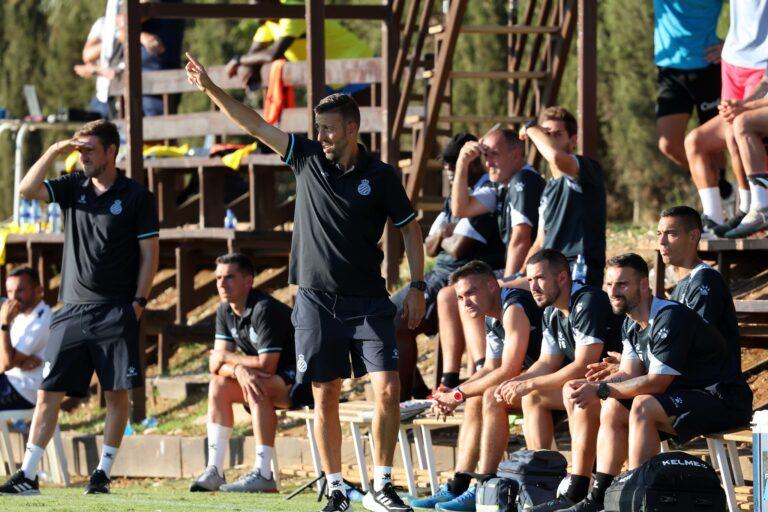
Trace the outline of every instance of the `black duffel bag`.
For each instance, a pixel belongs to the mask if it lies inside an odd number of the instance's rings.
[[[558,486],[566,475],[567,462],[564,456],[558,452],[549,450],[520,450],[512,454],[510,458],[499,465],[497,476],[514,480],[520,484],[517,496],[517,510],[521,512],[535,506],[546,502],[555,498]]]
[[[718,477],[712,466],[697,457],[681,452],[668,452],[656,455],[638,468],[618,475],[606,492],[604,502],[604,512],[724,512],[726,508],[726,499]]]

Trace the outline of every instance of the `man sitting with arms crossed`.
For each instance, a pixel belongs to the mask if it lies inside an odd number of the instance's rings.
[[[431,497],[413,501],[411,505],[416,508],[452,511],[475,510],[475,486],[470,487],[471,476],[467,473],[473,471],[480,460],[479,471],[483,473],[495,473],[495,467],[487,468],[484,464],[489,458],[484,440],[492,435],[482,413],[483,403],[492,399],[494,389],[500,382],[518,375],[538,357],[541,343],[541,311],[536,305],[530,293],[526,290],[508,288],[500,289],[492,268],[484,262],[472,261],[451,274],[450,282],[455,288],[459,303],[470,316],[484,318],[487,332],[485,363],[468,381],[448,392],[435,392],[433,410],[439,416],[451,415],[460,404],[466,401],[464,416],[458,439],[458,456],[454,478],[444,485]]]
[[[597,471],[594,485],[588,496],[574,505],[560,497],[560,507],[547,509],[585,512],[602,510],[605,492],[628,456],[630,469],[637,468],[659,452],[660,441],[671,437],[682,443],[697,436],[747,425],[752,413],[752,393],[741,372],[739,361],[733,361],[728,343],[713,326],[683,304],[653,297],[649,288],[647,263],[637,254],[625,254],[612,258],[607,265],[607,285],[613,310],[626,316],[622,330],[623,344],[620,371],[599,383],[582,379],[569,382],[563,394],[573,403],[573,411],[590,423],[589,429],[598,429]],[[582,450],[583,439],[573,438],[574,454]],[[588,479],[591,466],[580,474]]]
[[[36,403],[37,392],[43,378],[43,365],[49,334],[49,330],[52,312],[49,306],[42,301],[42,289],[37,271],[28,267],[20,267],[11,271],[6,281],[8,298],[0,307],[0,410],[32,409]]]
[[[202,475],[191,484],[190,491],[260,492],[278,492],[271,468],[277,422],[275,410],[313,404],[310,384],[296,384],[296,364],[294,334],[289,307],[268,295],[253,288],[254,268],[250,259],[240,253],[221,255],[216,261],[216,279],[218,292],[222,302],[217,308],[215,344],[208,364],[213,376],[209,386],[208,465]],[[232,484],[226,484],[223,469],[226,452],[234,421],[233,408],[234,403],[242,403],[252,416],[256,455],[253,470]],[[234,352],[239,347],[243,355]]]
[[[504,383],[495,391],[496,403],[489,402],[483,418],[501,424],[505,422],[508,409],[522,409],[524,418],[523,430],[527,447],[533,450],[551,448],[555,437],[552,410],[565,410],[562,389],[566,382],[586,375],[588,365],[599,361],[603,353],[618,346],[618,319],[612,314],[608,296],[597,287],[572,283],[567,260],[563,254],[551,249],[545,249],[531,256],[526,268],[533,298],[540,307],[547,307],[542,314],[543,338],[540,357],[527,372]],[[566,494],[575,502],[582,498],[588,490],[589,480],[573,476]],[[582,458],[591,466],[595,451],[595,432],[583,445]],[[498,444],[495,462],[497,468],[503,454],[503,444]],[[551,510],[546,507],[537,510]],[[571,431],[572,437],[578,433]]]

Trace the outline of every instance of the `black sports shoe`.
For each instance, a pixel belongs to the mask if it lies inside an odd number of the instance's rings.
[[[84,494],[106,494],[110,493],[110,479],[102,469],[96,469],[91,475],[85,490]]]
[[[16,495],[23,496],[40,494],[38,477],[36,476],[34,480],[27,479],[22,469],[15,472],[8,481],[0,487],[0,495]]]
[[[339,490],[335,490],[328,496],[328,500],[326,506],[320,512],[343,512],[351,510],[350,502],[345,493]]]
[[[363,505],[364,509],[373,512],[413,512],[412,508],[404,503],[395,490],[391,482],[387,482],[381,490],[375,493],[372,488],[365,496],[363,500]]]
[[[737,210],[736,214],[724,223],[715,227],[713,231],[718,237],[725,237],[725,234],[740,225],[743,220],[747,214],[741,211],[742,210]]]
[[[706,215],[702,215],[702,222],[703,228],[702,239],[709,240],[718,238],[722,237],[716,233],[721,232],[721,225]]]
[[[540,504],[529,509],[529,512],[553,512],[568,509],[576,503],[564,495],[560,496],[547,502]]]
[[[601,512],[604,510],[604,506],[599,504],[593,500],[590,496],[588,496],[578,503],[571,507],[565,510],[564,512]]]

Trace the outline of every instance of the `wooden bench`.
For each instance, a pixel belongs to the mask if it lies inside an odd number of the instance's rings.
[[[713,467],[720,472],[720,476],[725,492],[729,512],[739,512],[739,508],[736,497],[735,487],[744,486],[745,482],[741,468],[736,442],[752,443],[752,434],[750,430],[740,429],[726,431],[703,436],[706,440]]]
[[[374,407],[373,403],[361,401],[351,401],[339,403],[339,414],[340,422],[349,424],[362,489],[367,492],[370,488],[369,484],[363,437],[361,428],[366,426],[370,429]],[[305,422],[315,473],[318,477],[322,470],[314,429],[315,413],[310,407],[295,410],[278,411],[278,416],[301,420]],[[405,422],[400,425],[398,437],[404,469],[410,495],[417,496],[417,490],[407,431],[414,430],[414,424]],[[369,431],[368,438],[372,459],[375,452],[373,437]],[[423,459],[417,442],[417,452],[419,460],[423,465]],[[321,485],[318,481],[318,491]]]

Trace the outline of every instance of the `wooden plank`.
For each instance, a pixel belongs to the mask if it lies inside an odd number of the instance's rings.
[[[498,35],[507,34],[557,34],[561,28],[557,26],[543,26],[521,25],[480,25],[474,26],[470,25],[462,26],[461,32],[468,34],[484,34],[489,35],[494,34]]]
[[[597,71],[597,0],[580,0],[578,4],[578,105],[577,113],[578,117],[578,150],[580,154],[593,158],[597,157],[598,130],[597,117],[597,84],[598,80]]]
[[[450,75],[451,79],[481,79],[504,80],[520,80],[543,79],[550,77],[550,73],[546,71],[452,71]]]
[[[381,58],[362,58],[360,59],[334,59],[325,61],[326,67],[325,71],[326,83],[381,83]],[[187,81],[185,70],[178,69],[168,70],[148,71],[142,73],[142,86],[144,94],[169,94],[176,93],[197,92],[198,88]],[[289,62],[284,65],[282,75],[284,84],[290,86],[305,86],[307,82],[307,62]],[[225,90],[243,90],[242,79],[237,76],[229,78],[226,72],[226,65],[206,66],[209,75],[215,83]],[[124,86],[121,81],[113,81],[110,86],[110,96],[119,96],[123,94]],[[262,84],[267,84],[271,65],[266,65],[261,68]]]
[[[123,12],[125,16],[127,28],[127,40],[125,46],[125,55],[126,71],[122,79],[126,83],[124,93],[124,104],[128,106],[125,113],[126,133],[127,138],[126,169],[127,175],[144,185],[145,172],[142,164],[143,130],[142,122],[143,118],[141,68],[141,47],[140,43],[141,21],[139,0],[128,0],[123,7]],[[164,137],[155,137],[159,140]]]
[[[247,18],[264,19],[277,18],[302,19],[306,15],[304,6],[287,5],[266,3],[250,4],[203,4],[186,2],[180,3],[163,3],[149,2],[141,4],[141,12],[146,17],[166,19],[236,19]],[[326,9],[326,19],[337,19],[384,20],[392,13],[388,5],[328,5]]]
[[[211,135],[245,135],[244,130],[228,118],[221,112],[201,112],[161,116],[148,117],[144,119],[143,134],[145,140],[158,140]],[[291,108],[282,110],[281,121],[276,125],[284,131],[291,133],[307,133],[308,127],[307,108]],[[382,130],[381,117],[381,109],[377,107],[361,107],[361,133],[377,133]],[[118,121],[118,125],[124,124]]]
[[[314,140],[317,135],[317,130],[312,109],[318,104],[325,95],[325,31],[324,22],[325,10],[323,0],[307,0],[305,4],[306,35],[308,76],[307,89],[307,124],[309,137]]]
[[[768,313],[768,300],[734,300],[734,305],[737,313]]]

